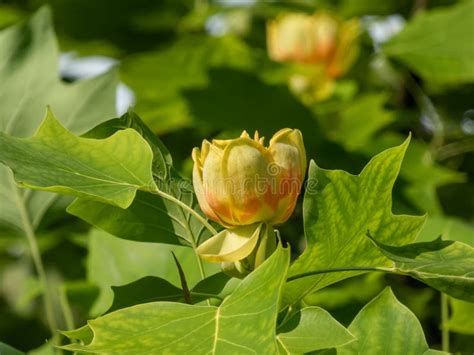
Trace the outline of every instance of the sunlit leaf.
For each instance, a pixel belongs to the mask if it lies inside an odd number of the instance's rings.
[[[136,352],[145,352],[152,354],[171,352],[176,353],[208,353],[217,354],[240,353],[252,353],[273,354],[278,353],[275,331],[281,289],[285,281],[289,260],[289,250],[280,247],[264,264],[247,277],[219,307],[207,306],[195,306],[177,303],[163,302],[148,303],[120,310],[88,322],[88,326],[94,334],[93,340],[87,345],[72,344],[65,346],[67,350],[95,352],[117,352],[127,349],[132,349]],[[258,333],[254,330],[258,325]]]
[[[204,241],[210,234],[208,230],[187,211],[175,203],[157,195],[139,191],[131,205],[126,210],[115,206],[97,201],[78,198],[68,207],[67,211],[93,225],[121,238],[131,240],[171,244],[182,244],[195,248],[199,242]],[[105,139],[116,133],[128,128],[134,129],[146,140],[153,152],[153,174],[160,190],[164,191],[194,209],[199,211],[191,183],[179,176],[172,166],[172,160],[168,151],[161,141],[155,136],[136,114],[130,112],[119,118],[107,121],[87,133],[86,137]]]
[[[429,350],[421,325],[415,315],[406,307],[398,301],[389,288],[387,288],[373,300],[363,308],[349,326],[348,329],[358,340],[338,349],[338,354],[358,354],[377,355],[382,353],[397,355],[419,355],[424,353]]]
[[[15,138],[0,132],[0,161],[10,167],[18,184],[24,187],[55,192],[99,200],[123,208],[128,207],[132,202],[138,189],[152,189],[156,188],[151,172],[152,154],[150,147],[136,131],[132,129],[123,130],[104,140],[99,140],[77,137],[62,126],[49,110],[45,119],[36,134],[30,138]]]
[[[395,245],[402,245],[415,239],[424,222],[425,217],[394,215],[391,210],[392,198],[392,188],[399,171],[409,140],[401,145],[387,150],[374,157],[357,177],[342,171],[321,169],[312,161],[309,171],[309,180],[306,190],[304,204],[304,221],[307,246],[303,253],[292,265],[289,272],[290,276],[314,270],[353,266],[377,266],[390,265],[390,261],[383,256],[365,235],[368,229],[381,241]],[[360,274],[360,272],[339,272],[307,277],[290,282],[285,289],[285,302],[294,303],[309,293],[346,278]]]
[[[439,238],[430,242],[423,242],[400,246],[392,246],[381,243],[371,238],[379,250],[387,257],[394,262],[393,269],[397,272],[409,275],[453,297],[469,301],[474,303],[474,248],[460,242],[450,241]]]
[[[342,346],[355,340],[351,333],[338,322],[326,311],[318,307],[307,307],[291,315],[278,329],[278,333],[277,338],[283,349],[289,354],[296,354],[305,353],[317,350]]]

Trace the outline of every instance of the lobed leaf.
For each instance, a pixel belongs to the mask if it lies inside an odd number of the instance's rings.
[[[289,277],[313,270],[355,266],[362,267],[390,265],[390,261],[383,256],[365,236],[367,229],[377,235],[379,240],[397,245],[405,244],[415,239],[424,222],[425,217],[400,215],[395,215],[391,212],[392,198],[392,188],[399,172],[403,157],[409,142],[409,138],[401,145],[387,150],[374,157],[357,177],[342,171],[321,169],[312,161],[309,170],[309,179],[305,195],[303,208],[305,232],[307,245],[303,253],[290,267]],[[306,295],[336,282],[362,273],[351,271],[310,276],[290,282],[285,289],[285,302],[293,303],[301,299]]]
[[[207,306],[197,306],[166,302],[154,302],[123,309],[88,322],[88,326],[94,334],[92,341],[87,345],[71,344],[63,348],[74,351],[84,351],[97,353],[126,351],[145,352],[150,354],[173,353],[209,353],[216,354],[239,353],[261,353],[274,354],[278,353],[275,332],[281,290],[285,281],[289,260],[289,250],[280,248],[260,267],[247,277],[219,307]],[[259,331],[255,332],[257,326]]]
[[[409,275],[453,297],[469,301],[474,303],[474,248],[460,242],[443,240],[440,238],[430,242],[423,242],[400,246],[391,246],[383,244],[371,238],[378,249],[388,258],[394,262],[393,271]]]
[[[289,317],[278,329],[277,340],[287,354],[297,354],[306,353],[317,350],[342,346],[355,340],[354,336],[328,313],[324,309],[317,307],[308,307],[300,310]]]
[[[156,185],[153,180],[151,169],[152,161],[152,153],[146,141],[133,129],[123,130],[104,140],[77,137],[62,126],[49,110],[44,121],[34,136],[30,138],[16,138],[0,132],[0,161],[7,165],[12,169],[15,179],[19,185],[29,188],[63,193],[97,200],[115,205],[121,208],[127,208],[132,202],[138,189],[154,189]]]
[[[201,223],[192,217],[190,213],[175,203],[157,195],[138,191],[134,200],[128,208],[124,209],[98,201],[80,198],[75,200],[68,208],[68,212],[109,233],[121,238],[130,240],[171,244],[184,245],[195,247],[199,241],[207,238],[210,234]],[[136,114],[129,112],[121,117],[105,122],[87,133],[85,137],[90,137],[104,139],[127,128],[131,128],[138,132],[147,142],[153,152],[153,175],[160,190],[178,199],[193,209],[198,210],[197,202],[190,182],[180,177],[173,168],[171,156],[163,144],[146,126]]]
[[[363,308],[351,323],[348,329],[358,340],[338,349],[337,353],[342,355],[349,354],[359,354],[376,355],[384,353],[394,355],[410,355],[429,354],[431,350],[428,347],[421,325],[415,315],[406,307],[397,300],[390,288],[387,288]]]

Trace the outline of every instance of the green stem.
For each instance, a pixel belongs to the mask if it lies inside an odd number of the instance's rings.
[[[193,239],[192,249],[193,247],[194,255],[195,255],[198,266],[200,273],[202,281],[203,280],[207,277],[206,276],[202,261],[198,253],[197,252],[197,248],[195,243]],[[207,304],[210,305],[210,302],[208,298],[207,300]],[[193,295],[193,294],[191,291],[191,295]]]
[[[337,272],[354,271],[373,271],[391,273],[396,273],[393,269],[388,268],[376,267],[341,267],[339,268],[323,269],[311,271],[299,274],[294,275],[287,278],[287,282],[289,282],[302,278],[321,274]]]
[[[202,279],[205,279],[206,277],[206,276],[202,261],[199,255],[196,251],[196,249],[193,245],[194,252],[200,273]]]
[[[450,343],[450,339],[449,330],[447,326],[449,315],[448,295],[441,293],[441,319],[442,341],[442,350],[445,352],[449,353]]]
[[[49,287],[45,270],[42,260],[36,236],[33,229],[32,225],[18,189],[14,188],[15,196],[21,219],[24,232],[28,241],[32,259],[40,281],[43,291],[43,301],[46,313],[47,320],[53,339],[53,343],[56,343],[58,339],[58,335],[57,330],[58,328],[56,320],[54,316],[54,309],[51,291]]]
[[[155,190],[150,190],[148,191],[170,201],[178,205],[187,211],[197,219],[214,235],[218,233],[217,230],[212,227],[206,219],[193,209],[189,206],[173,196],[166,193],[158,189],[153,189]]]

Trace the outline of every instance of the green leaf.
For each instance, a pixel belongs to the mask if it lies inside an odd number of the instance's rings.
[[[58,57],[59,53],[52,28],[50,11],[46,8],[41,8],[30,20],[0,32],[0,76],[2,80],[0,87],[0,132],[17,137],[27,137],[33,134],[42,120],[46,105],[51,105],[66,127],[75,133],[82,133],[115,114],[115,95],[117,80],[115,70],[102,76],[69,84],[61,82],[58,76]],[[37,226],[46,210],[55,199],[55,194],[44,192],[18,189],[8,168],[0,164],[0,194],[2,201],[0,205],[0,222],[24,231],[27,225]]]
[[[175,203],[157,195],[138,191],[133,203],[126,209],[120,208],[93,200],[77,199],[68,207],[67,211],[95,226],[123,239],[171,244],[183,244],[195,248],[199,242],[211,235],[198,220],[187,211]],[[87,137],[104,139],[124,129],[131,128],[137,131],[147,141],[153,152],[153,173],[160,190],[165,192],[197,211],[198,207],[191,183],[178,175],[172,165],[172,160],[168,151],[161,141],[149,130],[136,114],[128,113],[121,117],[105,122],[84,135]]]
[[[277,339],[285,351],[289,354],[295,354],[306,353],[317,350],[342,346],[355,340],[352,334],[338,322],[326,311],[318,307],[307,307],[291,315],[278,329]]]
[[[474,2],[469,0],[461,2],[455,6],[423,12],[414,18],[402,31],[383,46],[384,52],[389,56],[402,61],[425,79],[441,83],[465,83],[474,81],[474,66],[471,61],[474,56],[474,41],[472,41],[474,30],[472,24],[474,20]]]
[[[123,286],[147,276],[153,276],[162,278],[176,287],[179,287],[180,283],[178,272],[172,258],[172,251],[176,254],[183,268],[190,287],[194,287],[202,278],[196,256],[191,248],[153,243],[134,242],[116,238],[99,230],[93,230],[89,236],[89,254],[87,260],[87,277],[89,281],[100,287],[100,294],[93,307],[91,314],[96,315],[101,314],[111,307],[113,300],[113,292],[110,286]],[[205,275],[211,275],[219,271],[218,265],[206,264],[204,268]]]
[[[145,277],[123,286],[113,286],[114,298],[113,303],[108,312],[109,312],[139,304],[158,301],[180,301],[183,297],[183,290],[177,287],[166,280],[158,277],[147,276]]]
[[[112,119],[102,123],[92,129],[83,135],[82,137],[87,138],[104,139],[111,136],[118,131],[130,128],[136,131],[146,140],[153,152],[153,172],[156,177],[162,180],[164,180],[170,177],[172,166],[172,159],[171,155],[166,147],[141,119],[138,115],[130,111],[118,118]]]
[[[203,225],[199,223],[187,212],[177,205],[158,196],[138,191],[135,199],[129,207],[124,209],[96,201],[81,199],[77,199],[67,208],[68,212],[109,233],[124,239],[146,242],[173,244],[192,246],[197,240],[205,238],[208,234]],[[181,191],[180,200],[189,205],[197,203],[191,191]]]
[[[446,325],[449,330],[457,333],[474,335],[474,303],[459,300],[450,298],[450,303],[452,312],[451,316],[445,325]]]
[[[386,245],[371,238],[371,239],[380,251],[388,258],[394,262],[393,271],[409,275],[453,297],[474,302],[474,248],[460,242],[442,240],[441,237],[433,241],[416,243],[402,246],[394,246]]]
[[[2,342],[0,342],[0,354],[5,355],[23,355],[26,354],[22,352]]]
[[[152,161],[152,152],[145,140],[134,129],[128,129],[118,132],[106,140],[100,140],[78,137],[72,134],[59,123],[49,110],[45,119],[34,136],[30,138],[16,138],[0,132],[0,161],[9,166],[12,170],[18,184],[24,187],[55,192],[99,200],[126,209],[132,202],[138,189],[146,189],[150,190],[156,188],[151,171]]]
[[[120,310],[88,322],[88,325],[94,334],[93,340],[87,345],[71,344],[63,348],[73,351],[104,352],[118,352],[128,349],[149,354],[168,353],[210,353],[214,354],[247,353],[278,354],[275,331],[281,291],[285,281],[289,260],[289,250],[280,247],[268,260],[241,282],[234,292],[219,307],[207,306],[197,306],[166,302],[148,303]],[[254,330],[258,326],[258,333]]]
[[[122,66],[123,79],[134,91],[139,99],[135,110],[141,114],[146,122],[154,132],[167,132],[191,125],[192,119],[188,105],[181,92],[184,88],[197,87],[204,87],[208,83],[207,72],[210,67],[223,66],[244,69],[252,69],[254,60],[251,50],[238,38],[229,36],[223,37],[192,36],[181,39],[165,50],[133,55],[125,59]]]
[[[192,292],[197,294],[200,293],[204,293],[216,295],[222,298],[226,297],[234,291],[237,286],[241,283],[241,279],[233,278],[223,272],[219,272],[204,279],[199,282],[193,287]],[[196,299],[200,300],[196,295],[192,297],[196,303]],[[214,300],[210,299],[211,303]]]
[[[163,278],[152,276],[147,276],[122,286],[111,286],[114,293],[113,304],[107,312],[110,312],[138,304],[158,301],[183,302],[184,298],[183,290]],[[193,305],[207,299],[214,301],[227,296],[233,291],[240,281],[239,279],[235,279],[221,272],[219,272],[200,281],[191,289],[191,300]],[[189,264],[189,260],[184,261]]]
[[[409,182],[406,186],[402,188],[404,194],[410,201],[415,206],[421,211],[426,211],[429,215],[428,221],[434,215],[438,215],[442,213],[442,209],[437,194],[437,188],[446,184],[463,182],[466,177],[462,172],[449,169],[445,166],[437,163],[428,145],[420,140],[413,140],[407,150],[403,162],[400,172],[400,177]],[[365,154],[371,155],[384,149],[400,144],[404,138],[402,135],[388,132],[384,134],[376,136],[358,149]],[[440,233],[438,229],[431,237]]]
[[[421,325],[415,315],[406,307],[397,300],[390,288],[387,288],[363,308],[349,326],[348,329],[358,340],[338,349],[338,354],[353,354],[376,355],[384,353],[394,355],[417,355],[422,354],[429,350]]]
[[[402,145],[387,150],[374,157],[357,177],[342,171],[321,169],[312,161],[309,170],[309,179],[305,195],[303,208],[305,231],[307,246],[303,253],[290,268],[289,277],[313,270],[355,266],[377,266],[390,265],[390,261],[382,255],[366,236],[368,229],[382,241],[397,245],[405,244],[415,239],[426,217],[395,215],[391,212],[392,188],[399,171],[405,151],[409,142],[408,138]],[[310,276],[290,282],[285,289],[285,301],[292,304],[311,292],[360,273],[351,271]]]

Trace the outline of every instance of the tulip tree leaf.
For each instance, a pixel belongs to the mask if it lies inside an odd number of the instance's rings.
[[[437,9],[422,13],[417,16],[397,35],[392,38],[383,48],[385,53],[389,56],[400,60],[406,64],[425,79],[445,83],[465,83],[474,81],[474,66],[472,62],[474,55],[474,41],[472,41],[474,30],[472,24],[474,20],[474,1],[464,1],[455,6],[445,9]]]
[[[114,301],[114,292],[111,287],[119,287],[127,285],[148,276],[159,277],[177,288],[181,285],[177,269],[173,262],[172,251],[176,254],[183,268],[190,287],[194,287],[202,279],[197,262],[196,256],[191,248],[180,246],[138,242],[130,241],[114,237],[102,231],[93,229],[89,235],[89,254],[87,260],[87,280],[99,287],[100,292],[91,312],[95,316],[108,310]],[[127,293],[127,301],[116,301],[123,304],[129,302],[136,304],[140,303],[150,294],[137,289],[132,293]],[[219,265],[206,263],[203,268],[206,275],[211,275],[219,271]],[[155,296],[159,296],[161,291],[157,289]]]
[[[210,353],[214,354],[247,353],[274,354],[278,353],[275,331],[281,291],[285,282],[289,260],[289,250],[279,247],[271,257],[239,284],[235,290],[219,307],[209,306],[197,306],[167,302],[156,302],[143,304],[117,311],[88,322],[88,326],[94,334],[93,340],[86,345],[72,344],[63,347],[68,350],[100,353],[115,352],[133,349],[137,353],[141,352],[150,354],[173,353]]]
[[[0,76],[1,80],[0,91],[0,132],[16,137],[27,137],[32,135],[40,124],[47,105],[51,105],[65,126],[73,132],[80,134],[115,114],[115,95],[117,80],[115,70],[102,76],[69,84],[61,82],[58,76],[58,50],[51,23],[50,11],[46,8],[42,8],[28,21],[3,30],[0,34]],[[31,227],[35,228],[39,223],[44,213],[55,198],[54,194],[40,191],[22,190],[17,187],[10,171],[6,166],[0,164],[0,222],[23,231]]]
[[[172,166],[172,157],[168,150],[158,137],[152,132],[140,118],[138,115],[130,111],[120,117],[103,122],[86,133],[82,137],[87,138],[104,139],[109,137],[118,131],[130,128],[134,129],[136,131],[146,140],[153,152],[153,172],[156,177],[162,179],[166,179],[170,177]]]
[[[415,315],[406,307],[397,300],[390,288],[387,288],[363,308],[349,326],[348,329],[358,340],[337,349],[337,353],[342,355],[351,354],[365,354],[369,355],[376,354],[410,355],[429,354],[429,350],[421,325]]]
[[[109,312],[139,304],[160,301],[184,302],[184,296],[183,290],[167,280],[160,277],[152,276],[146,276],[137,280],[122,286],[112,286],[114,297],[112,305],[108,311]],[[191,303],[195,304],[207,299],[211,301],[218,299],[223,298],[233,291],[240,281],[221,272],[219,272],[200,281],[191,289]],[[190,261],[186,253],[180,253],[180,256],[186,264],[188,274],[189,270]],[[194,274],[191,279],[194,284],[195,280]]]
[[[34,136],[30,138],[15,138],[0,132],[0,161],[11,168],[18,184],[25,187],[96,199],[123,208],[128,207],[132,202],[138,189],[156,189],[151,172],[152,154],[150,147],[142,137],[133,129],[123,130],[104,140],[100,140],[76,137],[60,124],[49,110],[45,119]]]
[[[368,229],[381,241],[396,245],[405,244],[415,239],[426,217],[395,215],[391,212],[392,196],[392,187],[399,172],[404,154],[409,142],[408,138],[402,145],[384,151],[373,158],[358,176],[351,175],[345,171],[320,169],[313,161],[309,169],[309,180],[304,199],[303,213],[307,246],[303,253],[290,267],[289,276],[320,269],[356,266],[390,266],[390,261],[379,252],[366,236]],[[311,292],[360,273],[352,272],[329,273],[302,278],[289,282],[285,290],[285,301],[289,303],[295,302]]]
[[[393,269],[397,272],[409,275],[453,297],[469,301],[474,303],[474,248],[460,242],[450,241],[439,238],[434,241],[417,243],[401,246],[391,246],[383,244],[371,238],[379,250],[388,258],[394,262]]]
[[[124,209],[98,201],[78,198],[67,208],[68,212],[109,233],[121,238],[131,240],[171,244],[182,244],[195,247],[200,242],[210,235],[203,225],[182,208],[174,203],[157,195],[138,191],[135,200],[128,208]],[[191,182],[180,177],[173,168],[171,156],[163,144],[146,126],[136,114],[130,112],[119,118],[107,121],[87,133],[85,137],[105,139],[115,133],[128,128],[132,128],[142,135],[153,151],[153,175],[156,179],[160,189],[166,192],[192,208],[198,209]]]
[[[296,354],[305,353],[317,350],[342,346],[355,340],[352,334],[338,322],[326,311],[318,307],[307,307],[289,317],[278,329],[278,333],[277,338],[283,349],[290,354]]]
[[[110,312],[138,304],[159,301],[180,301],[183,297],[183,290],[177,287],[166,280],[158,277],[147,276],[123,286],[113,286],[114,298],[113,303],[108,312]]]

